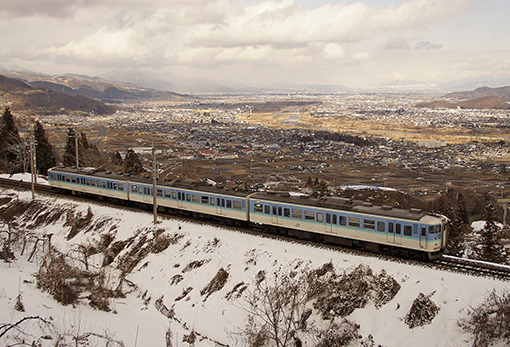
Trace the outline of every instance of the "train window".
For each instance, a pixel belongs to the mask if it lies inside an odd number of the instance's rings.
[[[404,225],[404,235],[408,236],[412,235],[412,226],[408,225]]]
[[[329,224],[331,223],[331,214],[327,213],[326,216],[326,223]]]
[[[200,196],[196,194],[192,194],[192,202],[195,203],[199,203],[200,201]]]
[[[70,176],[66,176],[66,182],[71,182],[72,181]]]
[[[385,232],[385,223],[381,221],[378,221],[377,224],[377,230],[380,232]]]
[[[241,201],[239,201],[235,200],[234,202],[233,200],[233,208],[239,210],[243,209],[242,208],[242,204]]]
[[[114,190],[118,190],[118,184],[117,183],[113,183],[113,188]]]
[[[347,224],[347,218],[344,216],[339,216],[339,219],[338,224],[344,226]]]
[[[429,233],[433,234],[440,233],[440,229],[441,229],[439,225],[435,225],[437,226],[430,226],[429,229]]]
[[[214,206],[216,201],[215,202],[215,198],[213,197],[211,198],[210,199],[210,205]]]
[[[421,229],[421,236],[424,236],[425,238],[426,234],[426,227],[422,226]]]
[[[265,214],[269,214],[272,212],[270,212],[271,210],[269,205],[265,205],[264,208],[264,212]]]
[[[284,208],[284,209],[283,213],[284,217],[290,217],[290,208]]]
[[[373,230],[375,230],[375,220],[368,219],[364,219],[363,224],[364,229]]]
[[[202,196],[201,199],[201,203],[204,204],[209,204],[209,197],[207,196]]]
[[[139,194],[143,194],[143,187],[139,187],[138,190],[139,190]]]
[[[173,200],[177,199],[177,193],[174,191],[172,191],[172,199],[175,199]]]
[[[262,204],[258,203],[255,203],[254,206],[254,212],[262,213],[263,209]]]
[[[394,223],[390,222],[388,225],[388,231],[389,233],[393,233],[394,231]]]
[[[161,189],[157,189],[157,196],[159,197],[163,197],[163,191]]]
[[[305,219],[308,220],[313,220],[311,221],[315,220],[315,213],[312,211],[305,211]]]
[[[96,180],[92,180],[91,182],[91,186],[94,186],[95,188],[96,184]]]
[[[323,214],[323,213],[317,213],[317,221],[319,222],[323,222],[324,219]]]
[[[221,207],[225,207],[225,199],[223,198],[219,199],[221,200]]]
[[[232,201],[230,200],[226,200],[226,207],[228,208],[232,208]]]
[[[76,177],[71,177],[72,184],[73,183],[77,183],[77,181]]]
[[[282,214],[282,207],[278,207],[278,216],[282,216],[283,212]]]
[[[350,227],[354,227],[359,228],[360,226],[360,218],[354,217],[349,217],[349,225]]]
[[[272,213],[273,215],[277,215],[277,206],[273,206],[272,209]]]
[[[302,210],[298,209],[292,209],[292,218],[297,219],[302,219]]]
[[[185,194],[186,196],[186,201],[191,202],[191,194],[187,193]]]
[[[395,228],[395,233],[397,234],[401,234],[401,225],[400,223],[396,223]]]
[[[337,224],[337,215],[333,214],[332,217],[332,224]]]

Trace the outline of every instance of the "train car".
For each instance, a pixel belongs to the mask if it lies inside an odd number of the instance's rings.
[[[99,171],[93,168],[84,168],[80,169],[64,167],[59,168],[52,168],[48,170],[48,180],[49,184],[53,189],[71,192],[74,194],[79,193],[99,196],[122,200],[128,200],[128,190],[126,178],[122,175],[114,174],[103,171]]]
[[[159,208],[164,208],[180,210],[189,214],[197,213],[214,217],[247,222],[249,218],[246,198],[249,193],[219,188],[214,186],[195,184],[188,184],[177,181],[164,181],[158,180],[156,187],[156,199]],[[76,194],[87,194],[141,204],[152,205],[153,201],[153,183],[151,179],[127,176],[89,168],[77,168],[61,167],[48,170],[48,178],[51,188],[67,191]]]
[[[246,198],[249,193],[219,188],[215,186],[200,184],[189,184],[176,181],[157,181],[157,206],[215,217],[247,222],[249,217]],[[129,182],[130,201],[148,203],[152,204],[153,199],[152,192],[153,187],[152,180],[140,178],[133,178]]]
[[[404,256],[421,257],[428,259],[434,259],[440,256],[445,248],[448,219],[443,216],[427,213],[417,209],[406,210],[393,208],[388,206],[378,206],[348,199],[331,197],[320,199],[316,199],[301,197],[294,197],[287,193],[277,194],[258,193],[250,196],[250,222],[286,229],[291,235],[351,246],[359,246],[375,251],[382,251]]]

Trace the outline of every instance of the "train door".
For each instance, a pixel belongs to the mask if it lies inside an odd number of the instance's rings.
[[[387,242],[391,243],[395,243],[394,223],[393,222],[389,222],[388,224],[387,241]]]
[[[178,192],[177,195],[177,207],[179,208],[183,208],[184,203],[183,202],[185,199],[185,194],[181,192]]]
[[[144,189],[143,198],[144,202],[148,202],[152,201],[152,188],[148,187],[144,187]]]
[[[402,225],[399,223],[395,223],[395,244],[401,244],[402,242]]]
[[[332,215],[331,213],[326,213],[325,216],[325,232],[332,233],[333,229],[333,217],[336,217],[336,215]]]
[[[283,208],[280,206],[272,206],[272,223],[275,224],[281,224],[281,218],[283,214]]]
[[[224,208],[226,204],[225,202],[225,198],[217,198],[216,209],[217,214],[221,215],[224,214]]]
[[[420,238],[420,247],[424,249],[428,248],[427,247],[427,228],[424,226],[421,227]]]

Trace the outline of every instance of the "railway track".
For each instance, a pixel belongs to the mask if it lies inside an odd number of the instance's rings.
[[[459,273],[463,273],[475,276],[481,276],[510,281],[510,266],[486,262],[443,255],[440,259],[427,263],[428,266]],[[336,245],[322,244],[318,244],[308,240],[301,240],[286,236],[263,233],[264,237],[277,238],[289,242],[295,242],[309,245],[315,247],[325,249],[335,250],[352,253],[356,255],[362,255],[374,257],[380,257],[385,260],[411,263],[417,265],[422,265],[425,263],[416,260],[399,258],[386,254],[379,254],[353,248],[347,248]],[[0,178],[0,186],[9,188],[31,190],[32,186],[31,182],[19,181],[4,178]],[[52,195],[60,195],[51,190],[49,186],[45,184],[35,184],[34,187],[37,192]],[[261,235],[260,231],[255,231],[247,228],[228,226],[229,229],[233,229],[255,235]],[[124,209],[132,210],[136,210],[134,207],[122,206],[112,204],[105,201],[94,201],[97,203]],[[197,220],[183,216],[169,215],[165,215],[166,217],[175,218],[196,222]],[[68,198],[83,200],[86,198],[74,196],[65,196]],[[216,226],[221,226],[219,223],[210,221],[209,224]],[[206,223],[204,220],[198,223]]]
[[[510,266],[494,263],[462,258],[453,257],[451,256],[443,255],[440,259],[436,260],[433,264],[441,268],[462,273],[466,273],[477,276],[493,277],[494,278],[510,281]]]

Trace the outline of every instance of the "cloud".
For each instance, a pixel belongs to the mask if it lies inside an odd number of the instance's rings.
[[[370,54],[367,52],[358,52],[353,54],[352,53],[352,58],[355,60],[359,61],[368,59],[370,58]]]
[[[420,41],[416,43],[415,49],[420,50],[435,50],[443,48],[441,44],[436,44],[429,41]]]
[[[413,45],[404,38],[411,32],[416,33],[439,20],[464,11],[472,0],[405,0],[399,4],[382,8],[363,1],[331,3],[314,6],[304,6],[296,0],[268,0],[259,2],[236,0],[111,0],[4,0],[0,9],[0,30],[5,32],[16,23],[23,28],[15,32],[3,48],[9,55],[2,56],[5,65],[46,58],[45,64],[66,62],[66,66],[113,67],[164,69],[171,71],[184,70],[205,73],[205,68],[221,68],[226,72],[231,65],[280,69],[284,66],[298,70],[318,66],[335,68],[343,64],[365,64],[375,59],[367,59],[381,55],[372,38],[395,36],[385,44],[384,49],[411,49],[430,50],[442,47],[429,41],[421,41]]]
[[[409,44],[404,38],[400,37],[396,37],[392,38],[385,44],[383,48],[387,50],[408,50],[411,48]]]

